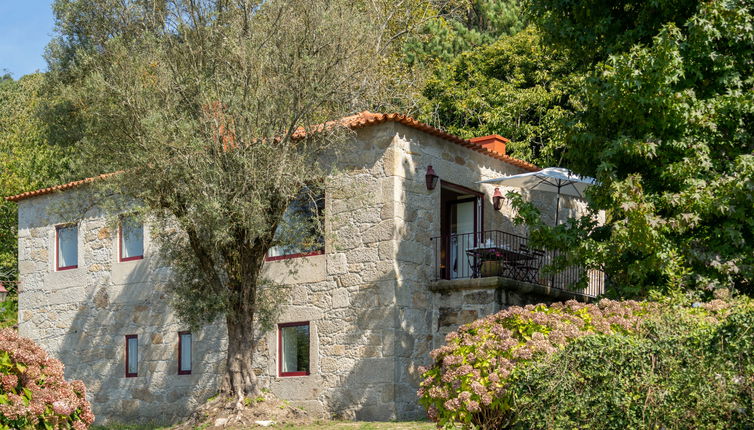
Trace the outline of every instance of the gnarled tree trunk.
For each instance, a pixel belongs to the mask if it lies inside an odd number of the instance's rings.
[[[221,392],[236,399],[236,408],[242,408],[246,397],[258,395],[257,380],[252,365],[255,346],[253,318],[253,313],[236,313],[236,315],[227,315],[226,320],[228,335],[228,346],[226,370],[221,387]]]

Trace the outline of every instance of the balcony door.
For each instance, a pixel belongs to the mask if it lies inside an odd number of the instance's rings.
[[[442,183],[442,225],[443,247],[441,251],[443,263],[443,278],[448,279],[466,278],[470,277],[472,272],[466,251],[476,246],[481,237],[482,221],[482,194],[453,184]]]

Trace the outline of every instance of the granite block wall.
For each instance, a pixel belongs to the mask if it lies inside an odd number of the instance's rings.
[[[510,206],[494,212],[491,201],[494,186],[476,184],[480,180],[519,173],[521,169],[395,122],[359,129],[350,147],[338,157],[339,175],[331,179],[326,194],[326,242],[324,254],[266,263],[264,275],[285,287],[287,298],[275,322],[280,323],[308,321],[310,325],[310,375],[279,377],[277,365],[278,332],[275,327],[259,336],[254,366],[262,386],[316,415],[372,420],[419,418],[425,414],[416,401],[420,365],[428,364],[430,350],[438,345],[449,330],[506,306],[540,298],[519,296],[496,287],[440,292],[429,289],[435,278],[431,237],[440,235],[440,187],[427,191],[423,177],[430,163],[442,180],[484,193],[484,228],[523,234],[524,229],[512,225]],[[159,267],[147,228],[144,260],[116,263],[117,236],[107,216],[95,209],[77,218],[60,216],[59,202],[85,197],[86,188],[27,199],[19,203],[20,333],[38,342],[66,364],[66,377],[85,381],[99,423],[110,421],[135,421],[174,422],[215,393],[224,364],[227,334],[221,322],[194,332],[194,367],[191,375],[177,375],[177,332],[188,329],[173,315],[164,285],[171,268]],[[54,225],[71,221],[79,222],[79,268],[56,272],[54,268]],[[125,378],[125,335],[139,335],[140,360],[139,377]],[[525,193],[545,211],[554,209],[555,199],[551,194]],[[578,203],[565,201],[561,217],[582,209]]]

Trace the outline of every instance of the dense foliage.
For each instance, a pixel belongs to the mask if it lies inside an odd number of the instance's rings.
[[[509,388],[509,379],[516,369],[553,353],[574,339],[591,334],[629,333],[636,331],[642,316],[655,310],[658,306],[652,303],[618,302],[605,299],[594,305],[571,301],[564,304],[514,306],[495,314],[463,326],[446,337],[446,345],[431,352],[433,365],[424,371],[419,395],[421,404],[428,408],[429,417],[442,425],[456,423],[479,426],[486,429],[496,429],[509,425],[515,418],[514,399]]]
[[[685,306],[654,302],[612,301],[605,299],[594,305],[576,303],[514,307],[467,325],[448,335],[446,345],[432,352],[433,365],[425,371],[419,394],[432,419],[442,426],[459,424],[487,429],[514,428],[580,428],[587,425],[602,428],[728,428],[732,425],[748,429],[752,424],[754,381],[751,377],[754,366],[754,335],[750,330],[754,309],[748,301],[719,300]]]
[[[80,130],[72,108],[46,86],[43,74],[32,74],[16,80],[8,78],[0,80],[0,173],[0,198],[33,189],[49,186],[67,180],[70,176],[69,162],[73,142],[77,141]],[[16,204],[0,199],[0,280],[15,280],[17,261],[17,237],[16,233],[17,221]]]
[[[86,393],[84,384],[80,381],[68,382],[64,380],[63,365],[57,360],[48,356],[46,352],[30,340],[18,336],[15,331],[4,329],[0,331],[0,429],[86,429],[94,420],[90,405],[85,397]]]
[[[493,43],[498,37],[515,34],[524,28],[527,20],[521,0],[452,0],[447,2],[442,2],[438,15],[425,23],[421,29],[407,38],[402,47],[403,61],[415,66],[422,67],[436,62],[440,64],[454,60],[456,56],[466,51]]]
[[[751,293],[754,280],[754,141],[754,24],[753,4],[743,1],[621,3],[602,7],[589,0],[575,2],[531,2],[539,27],[552,49],[566,51],[576,67],[584,69],[588,76],[578,100],[583,104],[569,125],[565,148],[565,165],[582,174],[596,176],[602,185],[593,189],[590,208],[607,212],[606,226],[599,228],[584,218],[549,233],[549,246],[573,252],[574,258],[606,272],[611,282],[611,294],[622,297],[645,297],[652,291],[730,287]],[[604,40],[606,52],[593,46],[582,50],[582,40]]]
[[[564,127],[576,111],[573,93],[582,80],[573,70],[571,63],[561,52],[542,46],[538,31],[531,26],[514,35],[503,37],[488,45],[459,54],[450,62],[437,65],[423,88],[420,119],[427,122],[440,124],[449,131],[465,138],[495,134],[499,134],[511,140],[506,149],[507,154],[545,166],[559,164],[565,139]]]
[[[683,314],[666,314],[643,325],[644,336],[639,337],[618,335],[585,337],[574,342],[550,359],[524,370],[511,388],[516,396],[517,428],[526,429],[589,427],[607,429],[651,428],[750,429],[754,424],[754,309],[743,306],[718,324],[715,318],[709,322]],[[719,302],[712,306],[726,306]],[[703,310],[696,310],[701,317]]]

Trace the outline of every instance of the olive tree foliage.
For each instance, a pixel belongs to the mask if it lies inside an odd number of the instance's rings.
[[[327,177],[352,134],[335,119],[369,108],[375,109],[390,76],[385,73],[392,43],[431,10],[424,3],[326,0],[288,1],[206,0],[60,0],[55,3],[58,37],[48,50],[53,75],[69,90],[88,122],[82,145],[84,168],[96,173],[121,172],[97,183],[103,195],[111,190],[139,202],[142,214],[155,221],[162,256],[173,267],[170,283],[174,307],[182,319],[196,326],[223,317],[228,329],[228,357],[221,391],[239,400],[257,389],[251,361],[264,305],[259,286],[267,284],[260,274],[266,252],[276,243],[275,231],[282,222],[285,209],[301,190],[328,185]]]
[[[531,3],[539,25],[554,48],[569,50],[571,58],[590,72],[583,89],[583,108],[573,120],[567,139],[565,159],[568,166],[582,174],[596,176],[602,185],[592,190],[590,202],[593,210],[606,210],[607,222],[599,227],[590,219],[573,220],[553,230],[540,226],[534,229],[543,241],[570,252],[573,257],[608,272],[613,294],[621,296],[644,296],[655,291],[732,287],[751,294],[754,274],[754,132],[754,7],[750,1],[673,2],[622,2],[598,8],[593,1],[565,2],[554,0]],[[581,43],[592,39],[604,41],[602,48]],[[626,20],[623,11],[638,18]],[[524,217],[532,216],[532,211],[522,211]]]

